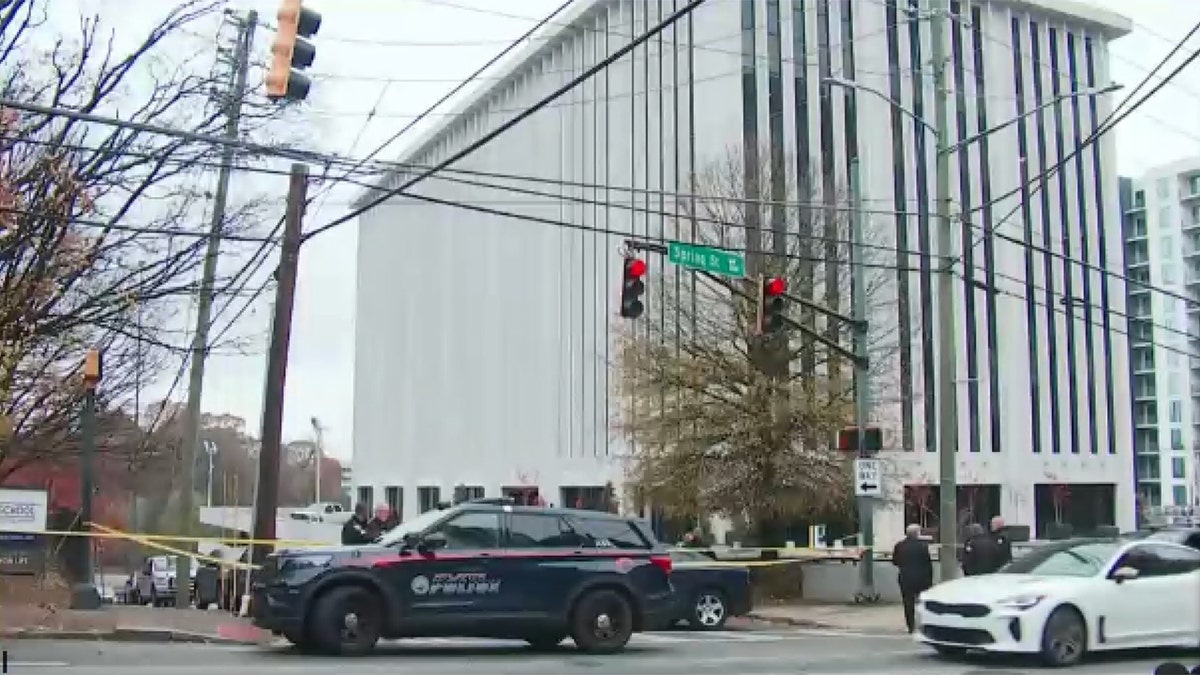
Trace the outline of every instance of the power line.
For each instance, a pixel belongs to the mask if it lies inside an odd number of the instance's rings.
[[[1200,57],[1200,51],[1192,54],[1142,98],[1118,116],[1117,113],[1123,105],[1133,98],[1175,54],[1191,36],[1200,31],[1199,22],[1162,61],[1098,127],[1070,153],[1045,172],[1031,186],[1027,185],[1030,196],[1043,190],[1051,177],[1064,169],[1068,163],[1087,147],[1095,142],[1105,133],[1109,132],[1167,85],[1180,73]],[[1105,269],[1085,261],[1076,261],[1021,240],[997,234],[996,230],[1008,222],[1023,208],[1024,204],[1019,204],[991,227],[972,225],[982,230],[983,234],[970,245],[972,249],[986,238],[992,236],[1019,243],[1034,250],[1078,264],[1087,269],[1096,270],[1122,280],[1127,284],[1136,285],[1167,296],[1182,300],[1187,303],[1200,305],[1200,301],[1179,293],[1131,278],[1121,273]],[[947,265],[953,265],[962,260],[965,253],[956,255]]]
[[[0,212],[13,213],[39,219],[62,221],[67,224],[106,230],[144,234],[168,236],[194,237],[200,239],[210,239],[213,235],[208,232],[151,226],[122,225],[111,222],[89,219],[46,212],[42,212],[14,207],[0,206]],[[249,235],[221,234],[220,238],[234,241],[255,242],[265,241],[262,237]]]
[[[373,159],[438,108],[460,92],[478,77],[520,46],[523,41],[533,35],[569,6],[573,0],[567,0],[523,35],[494,56],[412,120],[366,156],[355,163],[351,169],[347,171],[347,175]],[[367,118],[359,132],[360,138],[371,118]],[[383,101],[383,92],[376,103],[376,107]],[[387,84],[382,91],[387,92]]]
[[[423,180],[469,155],[578,86],[620,59],[702,5],[707,0],[693,0],[689,4],[674,13],[639,37],[616,51],[527,109],[452,155],[435,166],[395,189],[387,190],[385,194],[304,235],[301,241],[307,241],[328,230],[352,220],[392,198],[403,193]]]

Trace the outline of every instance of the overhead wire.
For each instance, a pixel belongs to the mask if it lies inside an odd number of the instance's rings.
[[[528,108],[439,163],[430,169],[358,207],[346,214],[304,235],[301,241],[308,241],[324,232],[350,221],[411,188],[430,176],[466,157],[529,117],[545,106],[553,102],[620,59],[705,3],[707,0],[693,0],[685,6],[651,28],[639,37],[623,46],[559,88]]]
[[[529,30],[487,61],[408,123],[382,143],[366,156],[359,160],[347,171],[346,176],[372,160],[405,134],[472,83],[522,44],[527,39],[533,36],[554,18],[569,7],[573,0],[567,0]],[[383,93],[388,90],[389,83],[383,89],[376,103],[376,108],[383,101]],[[361,137],[370,121],[369,117],[360,129],[358,136]],[[353,145],[357,146],[357,139]]]

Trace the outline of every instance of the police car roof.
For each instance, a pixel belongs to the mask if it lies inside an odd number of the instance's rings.
[[[510,498],[486,498],[462,503],[451,508],[462,510],[485,511],[505,510],[517,512],[544,513],[558,515],[568,515],[593,519],[628,520],[633,518],[603,511],[558,507],[519,505]]]

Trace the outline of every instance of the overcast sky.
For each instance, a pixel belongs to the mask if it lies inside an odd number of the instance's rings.
[[[306,4],[324,15],[314,73],[316,82],[300,128],[314,149],[360,157],[377,148],[415,116],[559,4],[562,0],[524,0],[502,3],[493,0],[309,0]],[[321,236],[303,249],[287,386],[285,438],[309,437],[311,416],[318,417],[327,429],[328,452],[349,459],[352,423],[355,227],[349,224]],[[1152,166],[1200,153],[1200,68],[1191,68],[1116,129],[1120,172],[1135,175]],[[1113,77],[1130,91],[1200,18],[1200,2],[1193,0],[1087,0],[1091,3],[1123,14],[1135,23],[1135,33],[1113,44]],[[254,313],[243,320],[243,334],[262,337],[247,356],[223,356],[210,360],[203,409],[245,416],[252,430],[258,427],[262,405],[265,338],[270,311],[269,302],[262,302]],[[306,230],[344,214],[355,194],[353,186],[335,189],[308,212]],[[89,0],[107,19],[125,21],[132,4],[159,7],[168,0]],[[258,10],[273,23],[276,0],[241,0],[230,7]],[[285,192],[284,179],[254,177],[254,188]],[[146,399],[165,392],[173,373],[151,387]],[[401,139],[379,155],[394,160],[405,143]],[[264,31],[257,36],[260,60],[272,36]],[[196,41],[215,39],[211,36],[196,36]]]

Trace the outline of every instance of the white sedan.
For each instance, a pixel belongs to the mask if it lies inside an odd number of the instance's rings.
[[[928,589],[918,598],[916,640],[948,655],[974,650],[1002,653],[1038,654],[1049,667],[1077,665],[1088,651],[1200,646],[1200,551],[1175,543],[1147,540],[1077,539],[1047,544],[1010,563],[998,573],[951,580]]]

